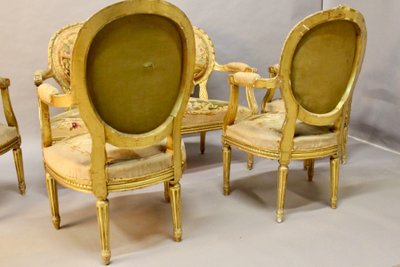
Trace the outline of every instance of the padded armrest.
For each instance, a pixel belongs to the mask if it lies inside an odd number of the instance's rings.
[[[257,72],[257,69],[252,67],[247,64],[239,62],[232,62],[222,65],[216,63],[214,69],[218,71],[230,72],[234,73],[235,72]]]
[[[43,84],[39,86],[38,87],[37,93],[39,98],[42,102],[55,107],[66,107],[64,108],[71,107],[73,104],[73,99],[71,94],[65,94],[61,93],[61,95],[59,92],[56,88],[49,84]]]
[[[260,79],[261,77],[260,75],[256,73],[242,72],[238,72],[234,74],[233,75],[233,82],[238,85],[254,87],[256,81]]]
[[[241,72],[239,72],[234,74],[230,75],[229,79],[228,79],[230,83],[237,85],[246,87],[259,88],[263,88],[272,89],[277,87],[280,81],[275,78],[262,78],[259,74],[255,73]]]
[[[51,69],[47,69],[45,70],[39,70],[35,71],[34,76],[34,84],[37,86],[41,85],[43,82],[45,80],[53,76]]]

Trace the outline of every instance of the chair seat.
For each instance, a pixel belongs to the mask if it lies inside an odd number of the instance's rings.
[[[266,104],[265,108],[265,112],[277,113],[278,112],[286,112],[285,107],[285,105],[283,99],[276,99]]]
[[[257,115],[254,115],[233,125],[228,127],[226,131],[226,137],[233,139],[245,145],[269,150],[278,151],[282,133],[281,129],[285,118],[285,113],[279,112],[274,113],[265,113]],[[299,121],[296,123],[296,127],[293,150],[307,150],[332,146],[337,144],[337,138],[336,134],[330,131],[330,127],[311,126]]]
[[[182,124],[182,128],[187,128],[195,126],[202,125],[219,124],[221,129],[228,106],[228,102],[226,101],[217,100],[209,99],[207,100],[195,98],[190,98],[186,109],[183,118]],[[243,106],[239,106],[237,114],[237,121],[248,117],[252,114],[251,110]]]
[[[79,111],[76,107],[56,115],[51,118],[52,136],[53,140],[57,142],[58,141],[66,139],[75,136],[83,134],[88,132],[87,128],[85,124],[79,115]]]
[[[147,147],[143,147],[134,149],[118,148],[106,143],[107,159],[107,172],[109,181],[114,181],[120,179],[144,176],[153,173],[165,170],[173,166],[173,159],[172,154],[167,151],[166,146],[166,141],[163,141],[158,144]],[[84,134],[62,140],[51,146],[43,149],[43,156],[47,166],[61,176],[70,179],[82,180],[86,184],[90,179],[91,148],[92,144],[91,138],[89,134]],[[185,147],[183,141],[181,146],[183,157],[183,164],[186,160]]]
[[[18,133],[16,127],[10,127],[3,124],[0,124],[0,147],[1,147],[9,143],[18,137]]]

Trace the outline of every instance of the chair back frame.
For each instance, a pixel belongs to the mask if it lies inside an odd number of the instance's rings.
[[[152,145],[159,142],[167,137],[168,143],[168,148],[173,154],[175,178],[178,182],[182,174],[181,136],[180,130],[183,113],[186,107],[193,84],[193,76],[195,52],[194,36],[192,26],[184,13],[169,3],[158,0],[137,0],[133,1],[124,1],[105,8],[94,15],[84,24],[77,37],[72,57],[71,82],[72,92],[78,104],[79,110],[92,138],[92,157],[91,168],[93,191],[98,198],[104,198],[107,194],[107,181],[105,167],[106,157],[105,144],[109,143],[118,147],[135,147]],[[180,84],[177,99],[168,118],[154,129],[144,133],[134,134],[119,131],[104,122],[97,112],[91,99],[86,77],[88,56],[92,41],[105,26],[122,17],[145,14],[166,18],[174,24],[180,37],[182,49],[182,67]]]
[[[339,6],[338,8],[322,11],[305,18],[296,25],[289,34],[282,49],[278,77],[280,81],[281,93],[285,103],[286,115],[285,121],[282,130],[283,135],[281,140],[280,147],[281,154],[280,159],[284,161],[289,161],[293,143],[296,121],[298,119],[308,124],[319,126],[328,125],[335,125],[335,128],[339,130],[343,128],[344,121],[346,112],[360,71],[364,56],[366,44],[366,28],[364,19],[361,13],[347,6]],[[293,59],[297,48],[300,42],[305,35],[313,29],[323,24],[329,23],[336,21],[347,21],[352,23],[356,29],[356,48],[354,54],[354,58],[350,74],[346,88],[335,108],[326,113],[314,113],[309,111],[296,100],[293,92],[291,76]],[[338,137],[338,143],[343,139]]]

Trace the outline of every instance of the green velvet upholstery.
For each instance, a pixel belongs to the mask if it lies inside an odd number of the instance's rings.
[[[136,134],[147,132],[154,129],[167,119],[175,105],[179,92],[182,74],[183,50],[181,37],[178,28],[169,20],[158,15],[138,14],[119,19],[109,24],[101,30],[93,41],[89,50],[87,69],[87,84],[92,103],[100,117],[113,128],[125,133]],[[126,58],[133,59],[127,62]]]
[[[291,75],[292,87],[294,96],[300,105],[307,110],[313,113],[320,114],[328,113],[334,109],[340,101],[347,87],[355,59],[357,31],[352,22],[344,21],[336,21],[326,23],[309,30],[299,43],[294,54]]]

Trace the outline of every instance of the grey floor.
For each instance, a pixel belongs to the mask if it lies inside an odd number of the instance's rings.
[[[185,137],[188,156],[188,166],[182,181],[182,210],[184,237],[182,243],[175,243],[171,236],[172,224],[169,205],[163,201],[163,188],[159,186],[127,193],[110,195],[112,266],[364,266],[399,266],[400,260],[400,156],[355,140],[349,140],[349,162],[341,168],[338,209],[332,210],[329,206],[329,165],[327,159],[317,161],[315,165],[315,180],[308,183],[300,162],[293,162],[290,166],[286,203],[286,221],[278,225],[274,220],[277,162],[258,158],[252,171],[246,170],[245,155],[237,150],[233,151],[231,180],[232,192],[229,197],[222,196],[222,167],[219,131],[207,135],[206,155],[200,155],[198,148],[198,136]],[[94,196],[60,188],[59,193],[62,228],[57,231],[51,225],[49,205],[45,187],[39,147],[36,141],[24,140],[24,160],[28,190],[26,196],[20,196],[17,191],[15,172],[11,153],[0,157],[0,266],[102,266],[100,255]]]

